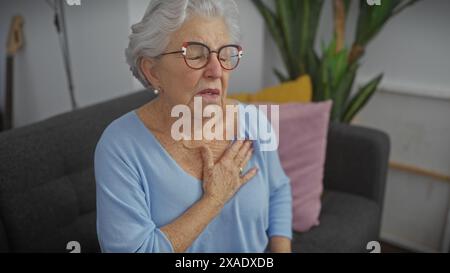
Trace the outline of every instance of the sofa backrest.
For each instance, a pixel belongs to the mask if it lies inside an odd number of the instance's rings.
[[[0,252],[69,252],[66,248],[68,242],[75,241],[80,243],[82,252],[99,252],[99,247],[96,234],[95,195],[95,185],[93,159],[95,147],[103,131],[110,122],[128,112],[150,101],[153,97],[152,92],[142,91],[137,93],[71,112],[28,126],[0,134]]]

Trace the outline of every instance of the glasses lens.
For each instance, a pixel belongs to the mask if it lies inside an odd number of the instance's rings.
[[[237,67],[237,66],[239,62],[239,51],[238,47],[234,46],[228,46],[223,48],[220,52],[219,57],[221,63],[224,68],[227,69],[231,70]]]
[[[197,69],[201,68],[207,64],[208,60],[209,52],[208,48],[202,45],[192,44],[187,47],[186,52],[186,61],[188,65],[192,68]]]

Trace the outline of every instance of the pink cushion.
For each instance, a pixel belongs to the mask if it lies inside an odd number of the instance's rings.
[[[291,179],[293,206],[293,230],[300,232],[304,232],[309,230],[313,227],[319,225],[319,218],[321,207],[321,198],[323,190],[323,179],[329,120],[332,103],[332,101],[315,103],[301,103],[281,104],[280,109],[279,138],[279,144],[278,151],[281,163],[286,174]],[[256,102],[255,105],[266,105],[267,103]],[[267,114],[269,119],[271,115],[270,110]]]
[[[305,232],[309,230],[313,227],[319,225],[319,218],[321,210],[321,198],[323,191],[323,181],[329,120],[332,105],[332,101],[327,101],[316,103],[300,103],[280,104],[279,141],[279,146],[278,150],[282,167],[291,181],[293,200],[293,230],[300,232]],[[264,102],[255,102],[254,105],[270,105],[270,103]],[[271,113],[268,111],[266,116],[270,119]]]
[[[304,232],[319,224],[319,217],[321,209],[321,197],[323,190],[323,182],[326,147],[330,113],[332,104],[331,100],[326,102],[301,104],[297,103],[280,105],[279,149],[279,156],[284,170],[291,180],[293,199],[293,230],[300,232]]]

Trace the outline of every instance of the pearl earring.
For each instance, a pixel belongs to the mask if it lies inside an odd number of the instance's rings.
[[[155,95],[157,95],[161,92],[157,89],[153,89],[155,90],[153,91]]]

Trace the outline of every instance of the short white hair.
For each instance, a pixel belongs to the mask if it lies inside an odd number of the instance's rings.
[[[125,51],[126,59],[132,73],[146,88],[153,89],[151,85],[140,70],[140,62],[142,57],[156,58],[165,51],[169,43],[170,34],[178,30],[191,16],[196,15],[211,17],[223,17],[228,28],[232,43],[239,43],[241,39],[240,35],[239,18],[239,12],[236,3],[232,0],[151,0],[151,1],[141,21],[131,27],[132,33],[129,37],[129,43],[128,47]]]

